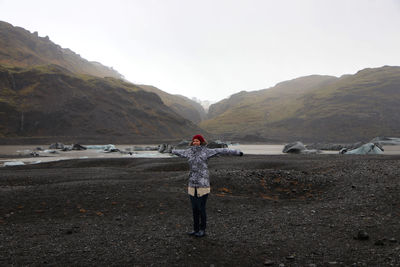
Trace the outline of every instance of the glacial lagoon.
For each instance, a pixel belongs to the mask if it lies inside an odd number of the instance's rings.
[[[127,144],[125,145],[115,145],[116,148],[124,152],[105,152],[100,149],[94,149],[65,151],[49,149],[49,145],[4,145],[0,146],[0,155],[8,155],[11,157],[4,157],[0,158],[0,167],[5,166],[29,164],[37,164],[52,161],[75,159],[96,158],[164,158],[175,157],[167,153],[160,153],[157,151],[136,151],[135,148],[140,147],[144,148],[158,146],[153,144],[133,145]],[[237,144],[235,145],[229,145],[229,149],[240,149],[244,154],[273,155],[281,155],[284,144]],[[400,155],[400,146],[384,146],[384,155]],[[338,154],[338,151],[323,151],[322,154]],[[33,152],[37,153],[37,156],[33,157],[29,154]],[[37,148],[41,148],[41,150],[37,150]]]

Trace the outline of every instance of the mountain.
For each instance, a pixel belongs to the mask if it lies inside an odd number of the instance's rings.
[[[0,65],[0,137],[7,138],[25,138],[29,137],[42,138],[46,140],[68,141],[97,142],[143,142],[147,140],[174,139],[181,139],[201,130],[191,122],[183,118],[167,107],[155,93],[147,92],[135,85],[113,78],[100,78],[88,75],[73,73],[57,65],[51,65],[25,68],[19,67],[6,67]]]
[[[137,85],[144,90],[155,93],[161,98],[165,105],[166,105],[183,117],[197,124],[198,123],[206,118],[206,113],[203,107],[198,103],[184,96],[178,95],[173,95],[165,92],[153,86],[145,85]]]
[[[58,65],[76,74],[86,74],[101,77],[111,77],[121,79],[123,79],[123,76],[113,69],[105,66],[98,62],[91,62],[83,58],[69,49],[64,49],[50,40],[49,37],[39,37],[37,32],[32,33],[20,27],[16,27],[6,22],[0,21],[0,64],[4,65],[13,66],[25,67],[41,65],[48,65],[53,64]]]
[[[63,141],[92,143],[112,142],[116,143],[129,142],[134,143],[167,140],[180,140],[199,132],[203,132],[198,126],[181,116],[171,108],[166,105],[156,93],[150,92],[124,80],[120,73],[97,62],[90,62],[68,49],[64,49],[50,41],[48,37],[43,38],[20,27],[15,27],[8,23],[0,21],[0,137],[3,143],[11,142],[18,143],[38,140],[45,142]]]
[[[345,75],[339,78],[330,76],[311,75],[280,83],[271,88],[252,92],[241,92],[211,106],[209,110],[209,118],[198,125],[210,132],[227,138],[254,141],[275,141],[285,142],[299,140],[307,142],[350,142],[370,139],[377,136],[400,136],[400,109],[398,103],[400,103],[400,67],[385,66],[380,68],[370,68],[362,70],[353,75]]]
[[[207,111],[208,113],[209,107],[213,104],[217,102],[213,101],[207,100],[202,100],[195,97],[193,97],[192,100],[198,103],[202,106],[206,113]]]

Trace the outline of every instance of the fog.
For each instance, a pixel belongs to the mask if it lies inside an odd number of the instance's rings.
[[[400,0],[338,0],[270,1],[266,0],[234,1],[223,0],[213,1],[154,0],[146,1],[137,0],[95,1],[53,1],[47,0],[27,1],[0,0],[0,19],[33,32],[38,31],[40,36],[49,36],[51,40],[65,48],[69,48],[89,60],[98,61],[117,70],[133,83],[153,85],[167,92],[212,101],[220,100],[240,91],[268,88],[279,82],[311,74],[335,75],[352,74],[363,68],[387,65],[400,65],[400,34]]]

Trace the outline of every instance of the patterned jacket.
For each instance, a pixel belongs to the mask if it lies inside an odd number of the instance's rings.
[[[205,188],[210,187],[209,174],[207,163],[209,158],[218,155],[237,155],[239,156],[241,152],[239,150],[235,150],[223,148],[210,149],[204,146],[191,146],[190,148],[183,150],[179,150],[173,149],[171,153],[181,157],[187,158],[190,166],[189,181],[189,187]]]

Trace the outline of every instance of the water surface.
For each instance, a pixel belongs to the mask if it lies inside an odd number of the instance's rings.
[[[126,153],[112,152],[114,153],[107,153],[101,150],[92,149],[77,151],[68,151],[64,152],[59,150],[52,150],[48,149],[48,145],[22,145],[0,146],[0,155],[10,155],[10,157],[6,157],[0,158],[0,166],[4,166],[6,164],[34,164],[51,161],[86,158],[150,158],[165,158],[172,157],[172,155],[165,153],[160,153],[157,151],[134,151],[134,147],[146,147],[157,146],[155,145],[115,145],[115,147]],[[282,152],[284,145],[278,145],[246,144],[244,145],[238,144],[236,145],[230,145],[229,148],[242,150],[241,151],[246,154],[271,155],[278,155],[283,154]],[[400,146],[384,146],[384,155],[400,155]],[[338,151],[323,151],[323,154],[338,154]],[[30,156],[31,151],[39,154],[39,156],[35,157]],[[42,150],[36,150],[39,146]],[[129,150],[132,154],[127,154]],[[54,151],[57,153],[50,153]]]

